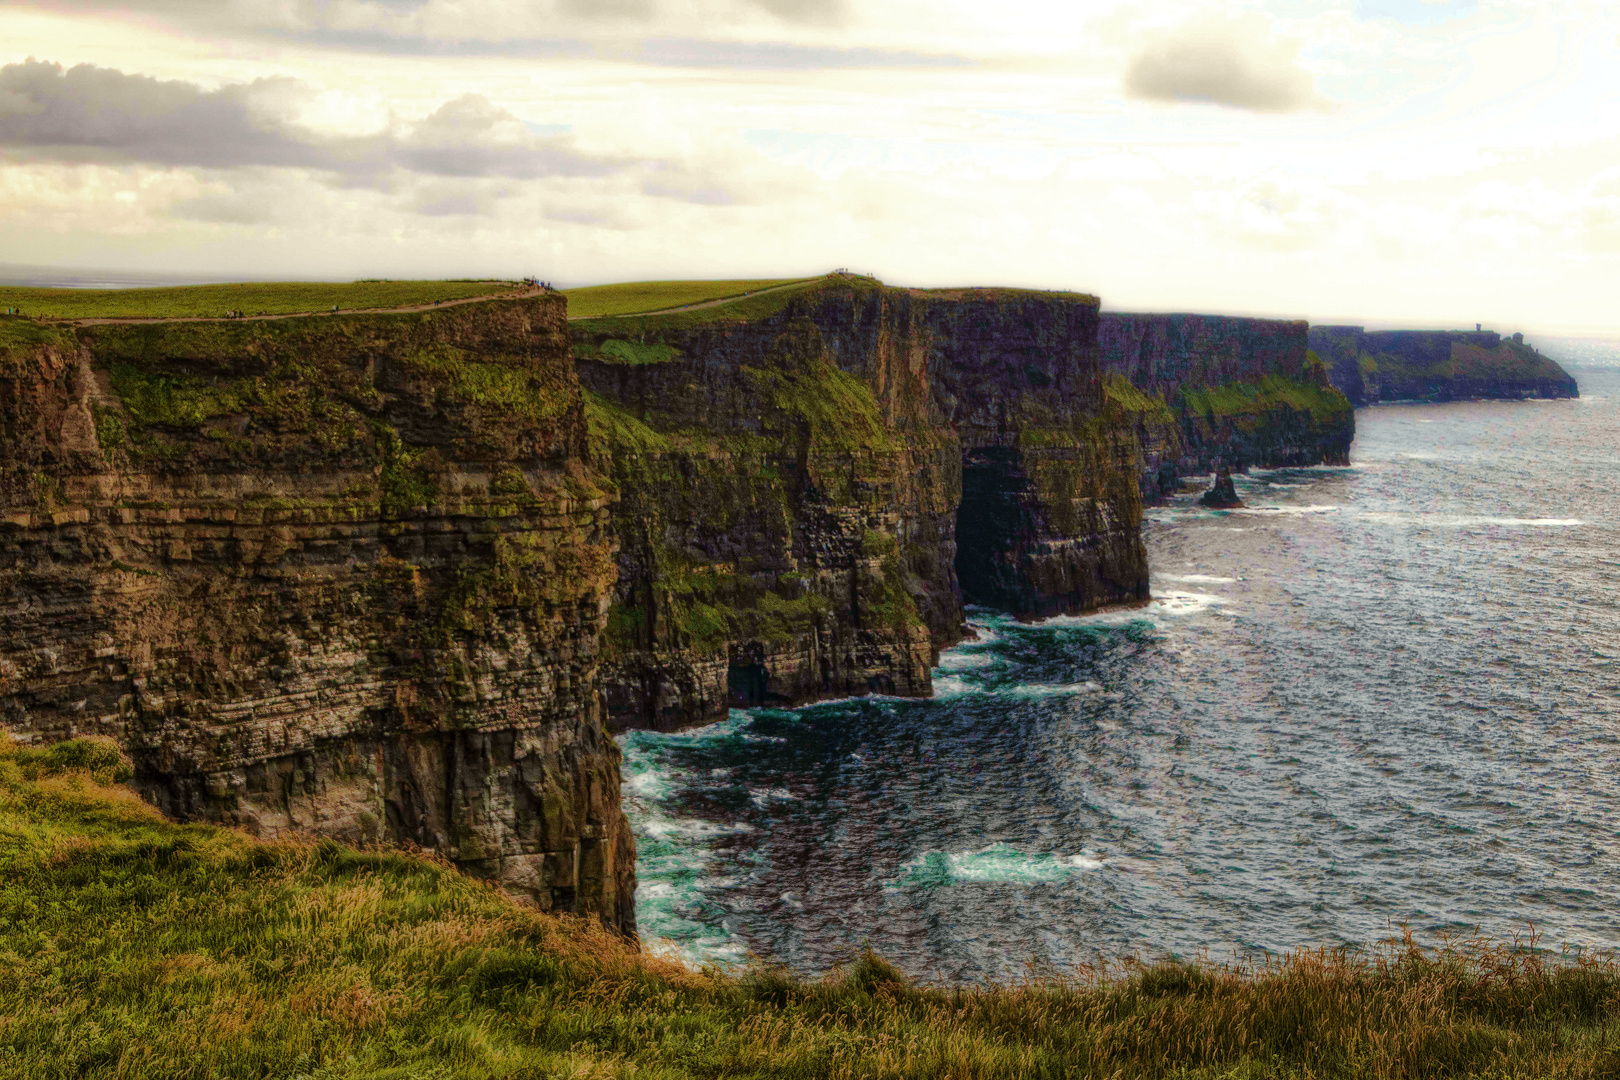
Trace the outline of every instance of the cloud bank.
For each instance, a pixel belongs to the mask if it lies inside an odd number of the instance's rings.
[[[441,177],[525,179],[605,175],[625,168],[630,162],[581,154],[565,135],[537,135],[511,113],[472,93],[452,99],[421,121],[362,137],[328,135],[288,120],[305,87],[291,78],[273,78],[209,89],[184,81],[164,81],[86,64],[67,69],[58,64],[31,60],[0,67],[0,146],[20,160],[109,163],[133,162],[164,166],[227,169],[255,166],[305,168],[340,174],[346,182],[376,185],[399,171]]]
[[[1311,107],[1316,101],[1312,77],[1297,64],[1297,48],[1274,38],[1267,27],[1257,20],[1202,20],[1161,34],[1131,59],[1124,77],[1125,92],[1135,98],[1167,102],[1202,102],[1240,109],[1270,112],[1285,112]]]

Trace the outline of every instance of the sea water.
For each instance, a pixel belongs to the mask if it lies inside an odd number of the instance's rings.
[[[866,943],[919,979],[975,982],[1131,955],[1229,958],[1313,947],[1374,944],[1407,926],[1422,940],[1473,933],[1603,950],[1620,944],[1620,367],[1584,367],[1580,400],[1380,406],[1359,411],[1351,467],[1262,471],[1235,478],[1247,510],[1204,511],[1190,494],[1147,514],[1154,601],[1146,609],[1021,624],[990,610],[969,612],[977,637],[942,655],[932,700],[854,699],[793,710],[733,711],[725,722],[678,734],[624,734],[626,804],[638,841],[637,913],[644,941],[698,962],[732,964],[757,956],[814,975],[850,959]]]

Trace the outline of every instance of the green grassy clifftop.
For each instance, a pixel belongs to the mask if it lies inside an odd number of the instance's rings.
[[[687,1078],[1115,1078],[1119,1080],[1299,1080],[1548,1077],[1595,1080],[1619,1071],[1620,972],[1609,962],[1558,962],[1539,952],[1469,945],[1435,954],[1399,942],[1371,956],[1305,952],[1251,972],[1161,962],[1068,980],[1036,978],[1012,987],[919,987],[869,953],[815,983],[760,966],[738,975],[692,971],[634,950],[590,921],[539,912],[432,859],[395,850],[287,840],[267,844],[226,828],[169,823],[118,782],[130,769],[114,748],[91,740],[21,750],[0,731],[0,1079],[379,1080],[529,1080],[542,1077]]]
[[[1311,328],[1311,347],[1329,366],[1333,383],[1357,406],[1381,401],[1552,398],[1579,396],[1577,383],[1561,366],[1524,343],[1522,333],[1506,338],[1492,331],[1386,331],[1369,333],[1358,327],[1323,326]]]

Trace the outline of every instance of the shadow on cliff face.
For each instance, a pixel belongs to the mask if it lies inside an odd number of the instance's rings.
[[[1033,471],[1041,466],[1016,447],[991,446],[968,449],[963,454],[963,494],[957,510],[955,570],[964,601],[1028,619],[1090,611],[1107,606],[1145,601],[1149,596],[1145,550],[1134,522],[1128,525],[1109,512],[1116,501],[1080,493],[1091,488],[1078,481],[1091,470],[1076,470],[1059,489],[1043,493]],[[1064,518],[1078,512],[1086,519],[1082,529]]]

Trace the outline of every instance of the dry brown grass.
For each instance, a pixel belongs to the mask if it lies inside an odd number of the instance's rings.
[[[870,953],[814,983],[761,966],[737,978],[647,955],[593,922],[539,913],[431,858],[298,840],[264,844],[228,830],[169,824],[108,781],[104,746],[26,754],[0,738],[0,1078],[308,1078],[678,1077],[883,1078],[1374,1078],[1529,1077],[1620,1078],[1620,972],[1610,959],[1549,953],[1532,936],[1516,942],[1457,940],[1432,950],[1401,934],[1372,952],[1308,951],[1249,967],[1141,963],[1089,969],[1067,979],[1032,970],[1019,984],[994,988],[919,987]]]

